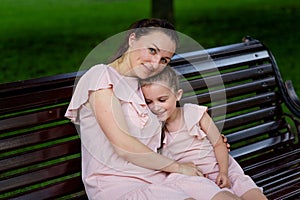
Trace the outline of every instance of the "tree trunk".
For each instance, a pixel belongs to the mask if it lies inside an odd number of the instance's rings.
[[[151,9],[152,13],[152,17],[157,18],[165,19],[174,24],[175,23],[174,16],[173,0],[152,0],[151,6],[152,5]]]

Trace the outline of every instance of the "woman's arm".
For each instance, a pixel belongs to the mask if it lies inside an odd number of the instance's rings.
[[[153,151],[134,137],[131,136],[128,131],[128,127],[122,110],[120,102],[114,95],[112,89],[103,89],[91,93],[89,100],[89,105],[92,109],[95,114],[96,118],[104,133],[110,142],[113,146],[116,152],[119,156],[132,163],[141,167],[156,170],[171,172],[181,173],[189,175],[198,175],[198,171],[196,167],[189,164],[180,164],[173,160],[172,160]]]
[[[202,130],[206,133],[208,138],[212,144],[213,145],[216,158],[219,165],[219,176],[225,176],[225,178],[223,177],[219,177],[218,176],[217,183],[220,187],[228,187],[230,183],[228,179],[228,150],[226,144],[227,143],[224,143],[223,139],[218,129],[212,119],[207,112],[205,112],[199,123]]]

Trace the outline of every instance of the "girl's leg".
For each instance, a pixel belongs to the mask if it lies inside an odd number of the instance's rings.
[[[211,199],[214,200],[243,200],[237,196],[236,195],[231,193],[231,192],[226,191],[222,191],[218,193]]]
[[[260,189],[253,188],[255,189],[251,189],[243,194],[241,197],[243,198],[241,199],[248,200],[254,200],[252,199],[259,200],[267,200],[267,198],[260,190]]]

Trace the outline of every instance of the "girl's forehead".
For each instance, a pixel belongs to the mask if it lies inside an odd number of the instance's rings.
[[[148,88],[151,87],[151,89],[163,90],[167,90],[173,93],[174,93],[174,89],[173,87],[169,87],[171,86],[165,81],[155,81],[157,82],[153,82],[148,84],[143,85],[142,88],[147,88],[148,85]]]

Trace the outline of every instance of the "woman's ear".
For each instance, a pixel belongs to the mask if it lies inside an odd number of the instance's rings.
[[[131,33],[129,36],[128,41],[129,47],[131,47],[136,38],[135,35],[135,33]]]
[[[176,97],[177,101],[181,101],[180,100],[183,94],[183,90],[181,89],[179,89],[176,94]]]

